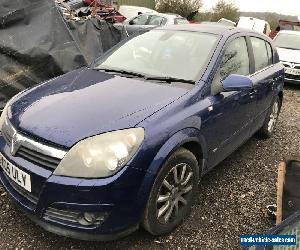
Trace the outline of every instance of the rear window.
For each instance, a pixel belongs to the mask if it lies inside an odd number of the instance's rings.
[[[258,71],[265,68],[271,64],[270,59],[267,48],[267,44],[266,44],[265,40],[255,37],[250,37],[253,49],[255,64],[255,71]]]
[[[162,24],[166,23],[167,19],[163,17],[154,15],[152,17],[151,15],[148,23],[148,25],[157,25],[155,26],[164,25]]]
[[[177,24],[189,24],[189,23],[186,19],[182,18],[176,18],[175,20],[174,18],[174,23]]]
[[[148,15],[140,15],[138,16],[131,21],[130,23],[136,25],[146,25],[147,22],[149,17]]]

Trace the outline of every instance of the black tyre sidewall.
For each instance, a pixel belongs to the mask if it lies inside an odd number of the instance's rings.
[[[149,232],[154,235],[160,235],[169,233],[175,229],[183,220],[190,212],[194,197],[197,192],[198,187],[199,173],[198,163],[196,157],[189,151],[183,148],[180,148],[173,153],[168,159],[163,166],[159,172],[157,176],[151,191],[149,199],[146,206],[144,215],[143,224],[144,228]],[[165,224],[161,224],[156,217],[156,206],[157,196],[162,183],[164,179],[169,172],[172,168],[181,163],[186,163],[192,168],[193,174],[193,186],[191,198],[188,201],[188,203],[183,211],[182,216],[178,216],[178,218],[171,223]]]

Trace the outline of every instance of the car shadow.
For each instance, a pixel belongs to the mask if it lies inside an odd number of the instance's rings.
[[[294,84],[286,82],[285,81],[284,88],[284,89],[295,90],[300,90],[300,84]]]

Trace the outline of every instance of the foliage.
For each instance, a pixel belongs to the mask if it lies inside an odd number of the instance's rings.
[[[237,21],[239,17],[239,10],[234,3],[228,3],[224,0],[219,0],[216,5],[212,8],[211,15],[211,20],[209,21],[213,21],[215,22],[221,19],[222,18],[228,19],[233,21]]]
[[[158,0],[157,2],[156,9],[158,12],[165,13],[173,13],[178,14],[184,17],[188,17],[191,13],[199,10],[202,6],[202,0]]]
[[[195,18],[196,21],[201,22],[207,21],[210,22],[216,22],[222,18],[228,19],[232,21],[237,22],[240,15],[239,9],[233,3],[229,2],[229,3],[224,0],[219,0],[215,6],[210,10],[206,12],[199,12],[199,13]]]

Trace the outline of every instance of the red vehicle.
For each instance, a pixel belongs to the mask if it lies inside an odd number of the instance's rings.
[[[105,5],[109,5],[112,6],[113,2],[112,0],[107,0],[105,1],[101,0],[84,0],[84,3],[88,5],[94,5],[98,7]]]
[[[279,20],[279,24],[281,28],[281,29],[288,30],[300,30],[300,22],[298,21],[291,21],[283,20]]]
[[[84,3],[89,6],[91,7],[91,11],[96,15],[97,15],[102,19],[104,19],[109,22],[117,23],[122,22],[126,20],[126,18],[115,9],[112,5],[112,1],[91,0],[84,0]]]
[[[279,20],[279,26],[273,31],[269,35],[271,39],[274,39],[280,30],[291,30],[300,31],[300,22],[295,21]]]

